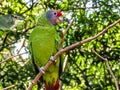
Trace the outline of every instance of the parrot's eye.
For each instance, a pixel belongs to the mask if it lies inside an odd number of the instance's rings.
[[[56,11],[55,13],[54,11],[54,15],[57,15]]]

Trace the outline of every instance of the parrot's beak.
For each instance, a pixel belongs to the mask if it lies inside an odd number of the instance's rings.
[[[60,10],[56,10],[57,14],[57,18],[56,23],[59,24],[57,23],[62,23],[63,21],[62,12]]]
[[[58,24],[63,22],[63,17],[59,17],[56,21],[57,25]]]

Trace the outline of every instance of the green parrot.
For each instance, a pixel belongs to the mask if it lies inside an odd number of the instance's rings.
[[[37,72],[37,73],[41,70],[40,67],[44,66],[48,61],[52,55],[56,54],[57,50],[58,52],[59,47],[60,39],[59,35],[54,26],[60,22],[60,17],[62,17],[62,14],[60,10],[48,10],[46,13],[42,14],[39,20],[38,19],[38,23],[37,25],[32,32],[29,39],[30,46],[30,50],[32,58],[33,63],[35,67],[35,69]],[[61,69],[60,66],[61,68],[61,62],[59,57],[57,61],[57,62],[50,66],[46,73],[42,76],[42,81],[44,82],[46,90],[58,90],[59,88],[59,81],[58,81]]]

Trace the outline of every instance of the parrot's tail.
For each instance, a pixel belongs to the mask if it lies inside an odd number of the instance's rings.
[[[58,90],[59,88],[59,81],[57,80],[54,85],[45,84],[45,86],[46,90]]]

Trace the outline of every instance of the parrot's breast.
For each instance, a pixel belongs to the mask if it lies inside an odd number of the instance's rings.
[[[33,54],[35,60],[35,64],[39,67],[42,65],[45,65],[50,58],[50,56],[56,53],[55,42],[56,30],[55,32],[54,28],[42,27],[39,26],[35,28],[31,35],[31,37],[33,37],[31,41],[32,42]]]

